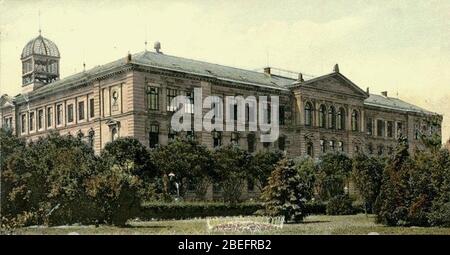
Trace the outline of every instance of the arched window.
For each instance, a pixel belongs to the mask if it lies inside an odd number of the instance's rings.
[[[344,130],[345,128],[345,112],[344,108],[341,107],[338,112],[337,115],[337,129],[340,130]]]
[[[305,125],[307,126],[311,126],[312,124],[312,107],[311,103],[307,102],[305,106]]]
[[[320,142],[320,147],[321,153],[325,153],[326,151],[326,147],[325,140],[322,139],[318,142]]]
[[[313,157],[313,143],[311,142],[307,142],[306,147],[306,152],[308,156]]]
[[[340,152],[344,152],[344,146],[342,141],[339,141],[338,144],[338,151]]]
[[[351,118],[352,116],[351,123],[352,127],[352,131],[358,131],[359,129],[359,116],[357,110],[353,110],[352,114]]]
[[[326,127],[326,106],[324,105],[320,105],[319,112],[319,127],[324,128]]]
[[[335,129],[336,127],[336,112],[334,107],[332,105],[329,109],[328,114],[328,127],[331,129]]]

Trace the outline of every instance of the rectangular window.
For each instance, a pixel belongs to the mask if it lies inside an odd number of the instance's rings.
[[[397,122],[397,124],[396,137],[399,138],[403,133],[403,127],[402,122]]]
[[[30,112],[29,115],[29,130],[32,131],[34,130],[34,122],[35,116],[34,112]]]
[[[48,107],[47,110],[47,127],[51,127],[52,126],[53,114],[52,107]]]
[[[57,115],[56,118],[57,116],[56,121],[56,125],[61,125],[62,123],[63,113],[62,104],[58,104],[60,105],[57,105],[56,109],[57,113],[56,113]]]
[[[69,104],[67,107],[67,122],[70,123],[74,121],[74,109],[73,104]]]
[[[285,150],[286,138],[287,137],[281,136],[278,139],[278,149],[282,151],[284,151]]]
[[[366,125],[367,133],[368,135],[372,136],[373,134],[373,122],[372,118],[368,118],[367,121]]]
[[[255,134],[252,133],[247,135],[248,151],[249,152],[251,153],[255,151],[255,143],[256,137],[255,139]]]
[[[147,94],[148,106],[149,110],[159,110],[159,88],[153,87],[148,87],[147,90]]]
[[[177,95],[177,91],[178,90],[174,89],[167,88],[167,111],[172,112],[176,111],[177,107],[176,105],[171,105],[173,98],[174,100]]]
[[[12,127],[12,117],[5,117],[3,122],[4,124],[4,128],[9,129],[13,128]]]
[[[78,119],[80,120],[84,120],[85,116],[84,107],[85,109],[84,101],[82,101],[78,103]]]
[[[387,124],[387,136],[389,137],[393,137],[393,129],[394,129],[393,125],[394,125],[392,121],[388,121]]]
[[[21,117],[21,132],[24,133],[26,132],[26,114],[22,114]]]
[[[93,97],[91,100],[90,98],[90,104],[89,102],[90,108],[90,118],[94,118],[95,114],[95,110],[94,105],[95,102]]]
[[[279,124],[281,125],[285,125],[285,110],[284,106],[279,106]]]
[[[38,110],[38,130],[39,130],[43,129],[44,125],[44,111],[45,110],[42,109]]]
[[[159,126],[157,125],[150,125],[149,140],[149,147],[151,148],[155,148],[159,143]]]
[[[185,107],[185,112],[191,114],[195,113],[194,112],[194,93],[191,91],[187,91],[186,93],[186,97],[187,97],[189,102]]]
[[[385,121],[383,120],[377,120],[377,136],[384,137],[385,131]]]

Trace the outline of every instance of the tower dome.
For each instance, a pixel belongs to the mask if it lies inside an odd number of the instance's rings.
[[[32,55],[39,55],[55,57],[59,58],[60,56],[58,48],[55,43],[48,39],[44,37],[40,34],[40,35],[33,39],[29,41],[23,49],[21,56],[22,59],[28,57]]]
[[[21,58],[22,64],[22,85],[24,92],[28,92],[59,79],[59,66],[60,54],[58,48],[54,42],[44,37],[39,32],[39,36],[29,41],[22,50]]]

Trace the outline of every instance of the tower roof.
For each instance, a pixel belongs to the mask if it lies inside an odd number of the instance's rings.
[[[21,56],[22,59],[28,57],[32,55],[38,55],[55,57],[59,58],[60,54],[58,48],[55,43],[39,34],[37,37],[29,41],[23,49]]]

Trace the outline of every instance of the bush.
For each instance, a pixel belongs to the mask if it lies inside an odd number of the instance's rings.
[[[352,201],[349,196],[346,194],[344,195],[339,195],[332,198],[328,201],[326,208],[326,214],[329,215],[348,215],[355,214],[355,210],[352,205]]]
[[[268,184],[264,189],[262,195],[263,200],[265,203],[265,213],[270,216],[284,216],[286,222],[292,221],[295,222],[301,222],[306,215],[305,204],[307,193],[307,189],[305,184],[301,182],[300,178],[296,169],[295,168],[293,160],[284,159],[279,162],[269,178]]]
[[[198,217],[212,217],[253,215],[264,206],[260,203],[240,203],[236,204],[222,203],[198,202],[184,202],[180,203],[146,203],[142,205],[139,217],[141,220],[162,219],[186,219]]]

